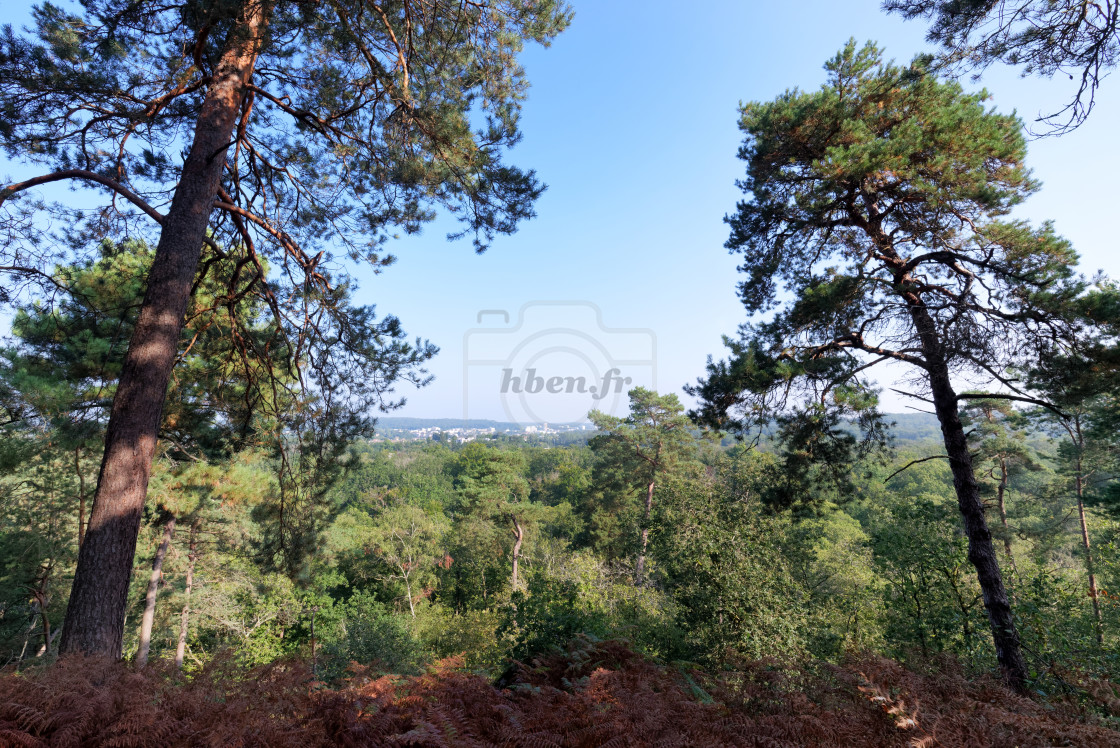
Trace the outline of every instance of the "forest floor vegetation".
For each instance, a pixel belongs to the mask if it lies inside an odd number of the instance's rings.
[[[157,661],[140,670],[127,664],[67,656],[53,665],[0,676],[0,746],[645,746],[991,746],[1120,746],[1119,700],[1109,684],[1082,685],[1065,696],[1016,695],[989,676],[970,677],[956,660],[947,657],[916,671],[875,655],[851,656],[841,664],[797,668],[774,661],[753,661],[717,676],[660,664],[633,652],[625,642],[583,638],[566,650],[514,665],[498,682],[463,670],[460,659],[443,660],[417,676],[379,675],[374,668],[354,665],[345,681],[329,685],[315,679],[307,661],[287,660],[244,671],[221,657],[188,678]]]

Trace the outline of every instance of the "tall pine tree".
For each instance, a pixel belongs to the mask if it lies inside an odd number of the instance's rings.
[[[61,650],[119,656],[130,571],[164,401],[179,347],[179,336],[205,244],[218,256],[234,254],[238,265],[230,296],[262,288],[274,316],[288,327],[281,366],[303,365],[319,393],[335,389],[330,353],[346,358],[353,345],[378,339],[363,319],[350,320],[335,300],[347,277],[333,254],[380,268],[392,261],[379,247],[395,231],[415,232],[442,205],[458,216],[481,249],[495,233],[512,233],[543,189],[533,174],[506,164],[502,158],[519,137],[517,113],[527,84],[516,57],[526,39],[546,43],[567,24],[570,14],[560,2],[370,2],[366,0],[180,0],[170,3],[124,0],[88,0],[74,14],[49,3],[34,9],[35,33],[28,39],[6,26],[0,34],[0,141],[9,157],[42,170],[39,175],[0,189],[0,227],[10,239],[0,251],[0,266],[25,278],[37,278],[58,258],[27,190],[52,182],[80,183],[105,192],[104,207],[76,225],[93,235],[146,229],[159,238],[112,407],[93,507],[73,586]],[[409,376],[422,359],[390,347],[381,364],[352,385],[383,395],[394,380]],[[66,206],[45,206],[49,212],[67,215]]]
[[[1024,164],[1025,144],[1020,121],[985,108],[985,93],[967,94],[955,83],[941,82],[920,64],[902,68],[884,61],[876,46],[850,43],[827,65],[828,82],[816,92],[789,91],[771,102],[745,104],[739,124],[746,137],[738,155],[747,163],[747,176],[738,184],[747,196],[727,220],[732,230],[727,248],[743,255],[741,298],[750,315],[772,314],[743,326],[729,362],[709,363],[708,377],[693,389],[703,402],[697,417],[714,426],[766,416],[777,407],[801,399],[822,404],[849,398],[867,368],[890,361],[910,368],[915,396],[930,404],[940,423],[972,562],[981,587],[999,663],[1011,685],[1022,688],[1029,674],[986,518],[960,413],[960,402],[982,394],[958,394],[953,379],[987,380],[998,398],[1031,400],[1005,372],[1030,350],[1026,343],[1039,338],[1062,340],[1066,321],[1055,311],[1084,287],[1071,273],[1078,256],[1047,224],[1040,228],[1000,219],[1037,187]]]

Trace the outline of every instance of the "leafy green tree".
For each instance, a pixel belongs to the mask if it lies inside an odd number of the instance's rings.
[[[656,519],[652,547],[665,588],[676,603],[678,622],[692,644],[694,654],[719,666],[735,660],[736,656],[754,659],[777,654],[795,655],[803,651],[806,643],[796,612],[806,601],[805,589],[794,579],[778,548],[780,519],[765,515],[756,497],[761,486],[744,495],[745,481],[726,482],[712,479],[697,469],[665,480]]]
[[[950,487],[939,481],[923,480],[908,471],[903,477],[916,482],[908,484],[896,478],[888,483],[870,515],[870,532],[876,570],[885,584],[886,633],[896,655],[916,647],[924,658],[936,652],[950,651],[963,656],[974,656],[983,622],[982,596],[974,578],[970,578],[967,542],[953,524],[954,510]]]
[[[149,487],[150,503],[154,505],[150,524],[156,528],[163,522],[162,533],[168,537],[167,526],[173,522],[182,529],[178,534],[179,548],[157,563],[158,553],[153,557],[153,572],[148,588],[137,651],[138,664],[146,642],[175,641],[175,665],[182,668],[191,627],[192,597],[195,591],[197,569],[202,584],[215,577],[226,562],[252,569],[254,556],[245,541],[245,533],[260,533],[249,518],[252,507],[268,501],[278,490],[274,463],[263,450],[246,449],[219,460],[191,460],[178,463],[166,456],[157,461]],[[177,618],[172,607],[165,611],[155,610],[152,597],[160,595],[160,588],[165,590],[166,603],[181,602]],[[196,604],[194,614],[207,612]],[[158,587],[154,590],[152,583],[158,575]],[[149,628],[145,634],[143,623]]]
[[[460,615],[493,609],[501,598],[510,574],[509,549],[509,533],[504,522],[501,526],[480,513],[465,510],[454,514],[452,529],[447,538],[448,553],[452,560],[449,568],[441,569],[438,599]]]
[[[871,536],[852,514],[865,514],[859,507],[845,507],[853,513],[839,509],[820,512],[818,516],[801,517],[792,522],[782,546],[792,577],[805,589],[806,629],[804,635],[812,652],[821,657],[835,658],[852,649],[868,651],[883,645],[882,624],[886,609],[883,598],[884,580],[874,562]]]
[[[1022,67],[1023,74],[1051,77],[1061,74],[1076,82],[1076,90],[1067,106],[1043,118],[1058,133],[1075,128],[1086,120],[1094,105],[1096,93],[1101,81],[1116,64],[1120,51],[1120,13],[1115,2],[1092,3],[1059,0],[883,0],[884,8],[910,19],[921,17],[933,19],[926,38],[943,46],[943,60],[951,64],[962,64],[980,72],[997,61]]]
[[[21,431],[15,435],[3,435],[6,446],[23,441],[19,462],[7,465],[0,477],[0,612],[0,662],[19,662],[29,655],[47,654],[58,631],[65,598],[65,581],[73,566],[77,549],[76,503],[74,497],[77,486],[72,470],[71,456],[64,451],[50,449],[47,434]]]
[[[472,441],[459,454],[458,488],[468,512],[491,522],[500,523],[508,522],[513,536],[511,555],[511,591],[517,591],[519,582],[519,565],[529,523],[540,518],[544,508],[529,501],[530,487],[524,474],[526,469],[525,459],[520,453],[501,450]]]
[[[324,673],[327,677],[345,675],[347,667],[352,662],[373,666],[386,672],[410,674],[420,672],[425,653],[408,625],[381,602],[368,594],[359,592],[338,604],[339,616],[333,626],[324,626],[321,639],[327,663]]]
[[[47,236],[25,191],[50,182],[75,181],[110,193],[91,222],[116,233],[154,225],[159,239],[112,406],[93,508],[73,587],[61,649],[119,656],[132,558],[164,401],[204,244],[218,257],[234,257],[238,268],[229,295],[260,291],[287,337],[275,362],[304,369],[321,394],[336,384],[337,364],[371,343],[368,318],[351,319],[340,299],[350,284],[332,251],[381,269],[392,260],[378,249],[393,230],[416,232],[440,204],[462,219],[480,249],[496,233],[512,233],[543,189],[534,175],[503,163],[504,152],[518,140],[518,114],[526,83],[516,57],[526,39],[546,43],[568,23],[570,12],[557,2],[417,3],[407,0],[384,6],[358,0],[303,2],[181,0],[170,4],[92,0],[74,14],[48,3],[36,8],[31,39],[5,27],[0,42],[0,138],[9,157],[45,171],[0,191],[7,235],[27,238],[4,245],[3,266],[36,278],[57,243]],[[382,363],[349,384],[352,391],[379,397],[423,360],[383,339]],[[45,205],[47,211],[65,215],[76,243],[89,222],[72,219],[63,206]],[[277,278],[266,277],[268,264],[278,269]],[[169,200],[166,215],[154,207]]]
[[[727,247],[743,256],[740,296],[749,314],[775,311],[770,320],[745,324],[728,362],[710,363],[707,378],[694,390],[702,400],[700,420],[715,425],[726,424],[729,412],[757,423],[760,416],[792,401],[825,404],[839,397],[837,388],[866,389],[859,379],[868,368],[889,360],[911,367],[931,403],[940,423],[973,564],[983,593],[998,661],[1010,683],[1022,689],[1028,673],[984,511],[958,404],[985,395],[956,393],[952,378],[966,373],[1009,392],[985,396],[1034,401],[1003,373],[1024,358],[1039,339],[1069,339],[1068,302],[1084,290],[1072,271],[1078,256],[1047,224],[1037,230],[1024,223],[999,219],[1036,188],[1023,162],[1026,148],[1019,120],[984,108],[985,93],[967,94],[956,83],[939,81],[919,60],[906,69],[886,62],[874,44],[860,49],[851,41],[827,66],[828,82],[816,92],[789,91],[771,102],[744,104],[740,125],[746,136],[739,155],[747,164],[747,176],[738,184],[748,196],[727,220],[732,229]]]
[[[345,536],[344,546],[353,548],[368,561],[361,565],[369,568],[358,573],[368,575],[389,587],[399,591],[393,597],[406,599],[411,617],[416,618],[416,601],[435,586],[437,569],[447,561],[444,540],[448,530],[448,523],[444,515],[433,516],[420,507],[409,504],[395,504],[371,516],[359,510],[351,510],[337,519],[331,531],[332,536]],[[354,565],[342,560],[343,565]]]
[[[629,413],[624,420],[593,409],[587,416],[601,433],[593,439],[591,445],[599,460],[642,486],[645,494],[635,570],[635,582],[641,585],[645,579],[645,565],[656,485],[694,450],[694,439],[691,433],[691,424],[675,394],[659,395],[653,391],[639,387],[629,391]]]

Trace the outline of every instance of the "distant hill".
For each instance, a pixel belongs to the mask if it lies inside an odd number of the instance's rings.
[[[380,417],[377,424],[378,431],[406,431],[435,428],[444,430],[457,429],[493,429],[498,432],[522,433],[527,426],[541,424],[527,424],[479,419]],[[901,441],[916,441],[941,438],[940,426],[934,414],[910,412],[884,414],[888,421],[894,421],[893,431],[895,438]],[[572,422],[570,423],[549,423],[553,427],[578,427],[582,423]]]
[[[926,413],[910,412],[906,413],[884,413],[886,420],[895,422],[891,430],[896,439],[903,441],[915,441],[927,439],[935,439],[940,440],[942,436],[939,423],[935,415]]]

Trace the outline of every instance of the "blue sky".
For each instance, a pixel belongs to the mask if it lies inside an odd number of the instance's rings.
[[[823,81],[822,64],[850,38],[878,41],[890,57],[904,61],[926,48],[923,24],[884,15],[875,0],[785,3],[713,2],[696,11],[669,2],[576,2],[573,25],[549,49],[529,48],[523,58],[533,85],[523,115],[524,139],[510,157],[517,165],[534,168],[549,187],[537,206],[538,217],[478,257],[467,241],[446,242],[447,225],[433,224],[420,236],[402,239],[392,248],[400,261],[376,277],[360,272],[360,300],[400,317],[407,331],[430,339],[443,349],[430,368],[437,381],[423,390],[404,392],[410,403],[398,414],[420,417],[458,417],[464,413],[464,334],[478,326],[479,310],[505,310],[514,326],[520,307],[537,300],[590,302],[599,308],[606,327],[648,330],[656,339],[656,388],[672,393],[702,374],[706,355],[722,353],[720,335],[733,333],[744,317],[735,295],[736,260],[722,248],[727,235],[722,219],[740,196],[733,182],[739,177],[737,111],[739,101],[768,100],[790,87],[815,88]],[[1044,187],[1019,213],[1035,222],[1051,218],[1082,254],[1084,271],[1120,276],[1114,229],[1117,191],[1110,176],[1120,172],[1114,133],[1120,131],[1120,87],[1110,78],[1100,91],[1100,104],[1086,125],[1069,135],[1032,141],[1028,160]],[[982,81],[1000,111],[1017,110],[1027,121],[1060,105],[1068,88],[1061,83],[1019,78],[1016,71],[996,67]],[[509,403],[467,393],[470,417],[504,419],[510,415]],[[587,399],[553,402],[547,420],[580,420]],[[21,22],[22,9],[5,2],[0,21]],[[904,404],[892,396],[884,398],[888,410],[901,411]]]

